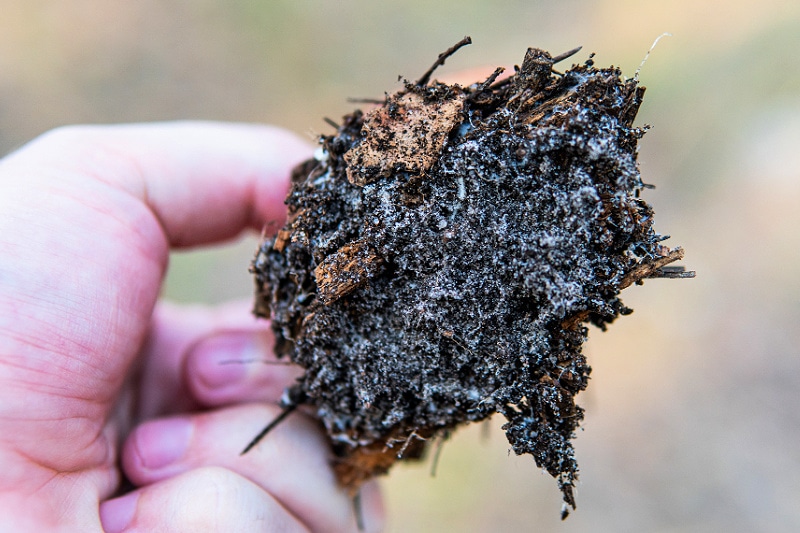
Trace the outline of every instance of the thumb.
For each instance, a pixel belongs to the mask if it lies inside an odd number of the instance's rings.
[[[128,531],[157,531],[161,532],[212,531],[239,532],[261,531],[270,532],[308,532],[306,528],[268,493],[249,480],[227,469],[216,467],[202,467],[145,487],[122,497],[104,502],[100,507],[100,517],[104,530],[108,533],[120,533]]]

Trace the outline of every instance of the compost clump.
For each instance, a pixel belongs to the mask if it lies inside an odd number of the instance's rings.
[[[317,156],[294,169],[286,226],[262,243],[252,266],[257,285],[256,315],[271,318],[277,341],[276,352],[306,369],[284,398],[287,411],[300,404],[312,405],[328,432],[335,455],[334,467],[342,484],[355,491],[366,479],[386,472],[397,459],[419,457],[427,443],[460,425],[502,414],[509,443],[517,454],[528,454],[558,481],[566,506],[575,507],[573,489],[579,472],[571,441],[584,415],[574,397],[586,388],[591,369],[581,351],[589,323],[603,329],[617,317],[631,312],[619,299],[620,290],[645,278],[689,276],[679,268],[665,266],[683,257],[682,249],[662,246],[664,238],[653,230],[653,210],[639,195],[644,187],[637,164],[637,143],[645,131],[633,124],[645,90],[633,79],[625,79],[618,68],[596,68],[591,58],[560,73],[553,66],[563,58],[532,47],[512,76],[498,80],[502,69],[467,87],[430,81],[431,73],[467,39],[445,52],[420,81],[409,82],[374,108],[345,115],[335,134],[321,136]]]

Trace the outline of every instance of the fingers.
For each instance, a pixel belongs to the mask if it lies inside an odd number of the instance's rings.
[[[210,467],[192,470],[159,483],[153,484],[119,498],[105,502],[100,507],[100,518],[106,533],[137,532],[238,532],[247,533],[256,531],[273,532],[309,532],[304,525],[268,493],[247,479],[227,469]]]
[[[293,166],[310,156],[311,147],[292,134],[279,128],[257,125],[204,122],[173,122],[106,126],[74,126],[55,130],[41,137],[7,159],[4,163],[15,168],[33,166],[43,170],[49,166],[63,175],[69,172],[109,184],[133,196],[148,207],[159,222],[171,246],[187,246],[213,242],[234,236],[246,227],[261,228],[266,221],[277,225],[283,220],[289,172]]]
[[[285,359],[277,360],[273,354],[274,339],[271,330],[263,330],[256,333],[248,331],[225,331],[202,338],[189,349],[184,366],[184,379],[193,397],[203,406],[220,406],[249,401],[264,401],[277,403],[284,391],[302,374],[302,370]]]
[[[188,410],[201,406],[211,407],[251,401],[277,402],[286,387],[292,384],[302,371],[285,360],[277,360],[273,354],[274,339],[268,321],[257,319],[251,314],[251,302],[235,302],[215,307],[201,306],[182,306],[160,301],[154,314],[148,338],[141,355],[142,365],[139,387],[141,392],[137,414],[139,420]]]
[[[8,414],[7,440],[31,456],[45,460],[52,442],[68,443],[62,455],[70,461],[58,465],[71,472],[77,464],[90,469],[105,455],[105,439],[98,438],[148,330],[171,246],[186,246],[222,240],[265,222],[280,223],[286,210],[283,203],[291,167],[309,154],[310,148],[287,131],[254,125],[183,122],[145,125],[68,127],[46,134],[0,161],[0,295],[0,334],[9,362],[0,376],[0,414]]]
[[[330,449],[316,423],[299,413],[289,416],[252,450],[244,455],[240,454],[245,445],[281,411],[277,407],[260,404],[250,404],[210,412],[190,417],[170,418],[145,423],[136,430],[124,446],[122,464],[129,479],[138,486],[156,483],[200,467],[216,466],[228,469],[262,487],[312,531],[354,531],[356,524],[351,499],[338,485],[330,466]],[[377,530],[382,517],[380,498],[368,492],[363,499],[365,522],[370,530]]]

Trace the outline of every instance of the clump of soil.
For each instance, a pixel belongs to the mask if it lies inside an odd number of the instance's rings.
[[[664,266],[683,256],[683,251],[660,245],[664,238],[653,230],[653,210],[639,195],[644,185],[637,166],[637,143],[645,130],[632,126],[645,90],[615,68],[595,68],[592,58],[559,74],[553,67],[561,58],[531,47],[513,76],[496,82],[501,68],[486,80],[465,87],[429,81],[432,71],[467,40],[447,51],[420,80],[385,98],[377,107],[345,116],[334,135],[322,136],[317,156],[294,169],[287,225],[262,243],[252,268],[257,280],[256,314],[271,318],[279,354],[302,366],[306,372],[286,394],[285,407],[312,405],[326,428],[335,452],[335,469],[343,485],[354,490],[364,481],[387,470],[398,459],[419,457],[428,442],[462,424],[481,421],[499,412],[507,421],[503,428],[516,454],[531,454],[537,465],[556,477],[566,505],[574,508],[573,487],[579,473],[571,440],[584,415],[574,397],[587,386],[590,368],[581,350],[590,323],[601,328],[630,311],[619,299],[620,290],[647,277],[682,277],[681,270]]]

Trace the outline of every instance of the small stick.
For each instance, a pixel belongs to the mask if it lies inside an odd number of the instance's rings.
[[[684,258],[684,250],[679,247],[669,251],[667,255],[658,258],[648,263],[641,264],[635,267],[624,276],[617,286],[619,291],[643,279],[653,277],[671,277],[658,274],[664,266]],[[677,277],[690,278],[695,276],[694,271],[688,271]]]
[[[386,103],[386,100],[384,98],[383,100],[374,98],[363,98],[349,97],[345,100],[349,103],[357,103],[376,104],[381,105]]]
[[[489,91],[494,91],[503,87],[509,84],[515,79],[513,76],[510,76],[498,81],[489,87]]]
[[[507,70],[503,67],[498,67],[485,81],[478,86],[476,93],[482,92],[489,88],[495,81],[500,74]]]
[[[405,452],[410,444],[412,438],[416,438],[423,441],[426,439],[418,435],[415,430],[410,434],[409,434],[404,443],[400,451],[398,452],[397,457],[398,459],[402,459]]]
[[[338,131],[340,127],[338,123],[337,123],[333,120],[327,117],[324,117],[323,120],[329,125]]]
[[[491,431],[491,428],[489,424],[490,419],[488,419],[483,422],[483,424],[481,428],[481,438],[484,443],[488,442],[490,435]]]
[[[365,529],[363,513],[362,498],[361,489],[353,496],[352,501],[353,509],[355,516],[358,531],[364,531]]]
[[[446,431],[437,441],[430,472],[431,477],[435,477],[441,454],[445,440],[447,440],[449,436],[449,431]]]
[[[260,442],[269,432],[293,412],[298,406],[296,402],[285,407],[282,413],[266,426],[245,448],[239,455],[244,455]]]
[[[696,277],[696,271],[687,271],[684,266],[664,266],[657,270],[649,277],[658,278],[692,278]]]
[[[574,55],[579,52],[582,48],[582,46],[578,46],[578,47],[558,55],[552,58],[553,65],[554,64],[558,63]]]
[[[426,85],[434,71],[440,66],[444,64],[446,60],[462,47],[472,43],[471,37],[467,36],[439,55],[436,61],[419,79],[416,83],[417,86],[421,87]]]

